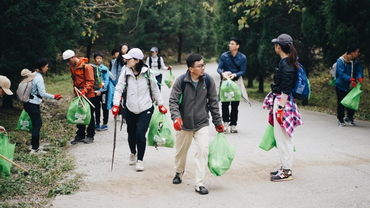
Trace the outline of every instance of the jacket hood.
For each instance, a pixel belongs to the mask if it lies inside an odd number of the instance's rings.
[[[81,58],[77,58],[80,60],[76,68],[81,68],[83,64],[88,64],[88,59],[83,57],[79,57]]]

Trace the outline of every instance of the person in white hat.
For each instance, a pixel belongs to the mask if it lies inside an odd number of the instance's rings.
[[[23,104],[24,110],[27,112],[31,119],[33,127],[32,129],[31,148],[31,154],[46,153],[40,148],[40,130],[42,126],[42,121],[40,109],[40,105],[42,102],[42,98],[58,100],[62,98],[60,94],[50,94],[46,92],[45,87],[43,76],[49,69],[49,60],[45,58],[41,58],[36,61],[36,67],[33,73],[28,69],[23,69],[20,76],[25,77],[22,82],[28,82],[32,80],[32,85],[30,97],[29,101]]]
[[[81,93],[81,96],[85,96],[92,103],[96,103],[96,99],[95,94],[93,87],[95,82],[94,71],[93,67],[88,63],[88,59],[83,57],[77,58],[74,51],[70,50],[66,50],[62,55],[63,59],[63,62],[69,64],[73,82],[73,86],[79,89]],[[95,127],[94,108],[90,105],[91,119],[89,125],[88,125],[86,134],[85,136],[86,125],[77,125],[78,130],[77,130],[75,138],[71,142],[71,144],[76,144],[79,142],[83,142],[87,144],[93,143],[94,139],[95,131]],[[76,91],[75,94],[77,96]]]
[[[115,118],[119,112],[119,105],[122,93],[125,87],[127,91],[126,104],[126,116],[128,139],[129,146],[131,153],[129,163],[131,165],[136,165],[136,171],[144,171],[144,166],[143,159],[146,146],[146,139],[145,135],[148,129],[152,114],[154,110],[153,103],[153,97],[155,98],[156,102],[159,106],[159,111],[164,114],[167,113],[167,109],[163,105],[162,97],[157,85],[156,82],[150,81],[155,78],[153,74],[149,73],[149,69],[147,65],[144,64],[143,60],[144,56],[141,50],[137,48],[132,48],[127,54],[122,57],[127,61],[127,65],[123,68],[117,84],[114,95],[112,112]]]
[[[169,70],[172,69],[171,66],[167,67],[165,65],[162,57],[159,56],[157,47],[153,47],[150,49],[151,55],[151,56],[146,59],[146,66],[147,64],[155,75],[156,79],[157,79],[158,83],[159,90],[161,90],[162,76],[162,71],[161,73],[160,69],[165,69]]]
[[[0,75],[0,97],[4,95],[5,94],[9,95],[13,95],[12,91],[10,89],[11,83],[9,79],[5,76]],[[0,126],[0,132],[4,132],[7,130],[2,126]]]

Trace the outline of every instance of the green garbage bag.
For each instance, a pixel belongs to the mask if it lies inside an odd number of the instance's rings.
[[[20,116],[18,121],[17,128],[18,130],[25,131],[31,133],[32,133],[33,126],[32,125],[31,119],[27,112],[23,109],[23,110]]]
[[[361,88],[361,84],[359,82],[356,87],[351,90],[343,99],[341,102],[341,104],[348,108],[352,109],[357,111],[359,107],[360,101],[360,95],[362,92]]]
[[[209,148],[208,163],[208,167],[211,173],[216,176],[220,176],[224,174],[230,167],[235,155],[236,150],[236,146],[234,145],[230,145],[227,141],[224,133],[218,133],[215,139],[211,142],[210,143]]]
[[[172,70],[169,70],[169,74],[168,72],[167,75],[164,81],[165,83],[168,87],[168,88],[172,88],[170,87],[173,86],[173,83],[175,79],[175,77],[172,73]]]
[[[225,102],[240,101],[241,99],[241,91],[237,84],[233,81],[229,79],[222,81],[222,83],[220,89],[220,96],[221,102]]]
[[[83,98],[81,96],[81,99],[85,107],[84,109],[83,104],[82,106],[81,102],[78,97],[76,97],[71,101],[67,114],[67,123],[84,125],[88,125],[90,123],[91,117],[90,106],[88,102]]]
[[[158,111],[156,107],[154,111],[149,125],[148,142],[148,146],[156,146],[154,147],[162,146],[166,147],[173,148],[175,144],[175,138],[170,124],[166,116]]]
[[[274,135],[274,128],[269,122],[268,125],[263,136],[261,141],[259,147],[264,150],[267,151],[271,150],[274,147],[276,147],[276,143]]]
[[[15,147],[15,144],[10,144],[8,140],[8,135],[6,132],[2,132],[1,134],[0,132],[0,154],[10,160],[13,160]],[[6,178],[10,176],[11,163],[10,163],[2,158],[0,158],[0,178]]]

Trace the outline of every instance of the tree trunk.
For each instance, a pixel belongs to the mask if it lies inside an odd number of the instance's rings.
[[[10,96],[6,94],[4,94],[3,99],[2,108],[6,108],[13,109],[12,96]]]
[[[247,89],[248,88],[253,88],[253,83],[254,77],[249,76],[248,79]]]
[[[90,59],[89,60],[90,62],[91,51],[92,47],[92,43],[91,42],[87,45],[86,54],[86,58]]]
[[[259,79],[258,77],[259,81],[259,90],[258,91],[262,93],[264,92],[264,76],[263,75],[259,75]]]
[[[179,38],[178,53],[178,63],[181,63],[181,59],[182,49],[182,35],[183,34],[179,33],[178,38]]]

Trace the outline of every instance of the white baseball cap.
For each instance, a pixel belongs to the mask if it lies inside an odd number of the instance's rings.
[[[73,57],[74,55],[75,57],[75,52],[69,49],[65,51],[64,51],[62,56],[63,58],[63,62],[66,63],[70,60],[69,59]]]
[[[9,79],[5,76],[0,75],[0,86],[7,95],[13,95],[13,94],[10,89],[11,83]]]
[[[132,48],[127,54],[123,55],[123,58],[128,59],[133,59],[131,58],[142,60],[144,57],[144,55],[142,51],[138,48]]]

